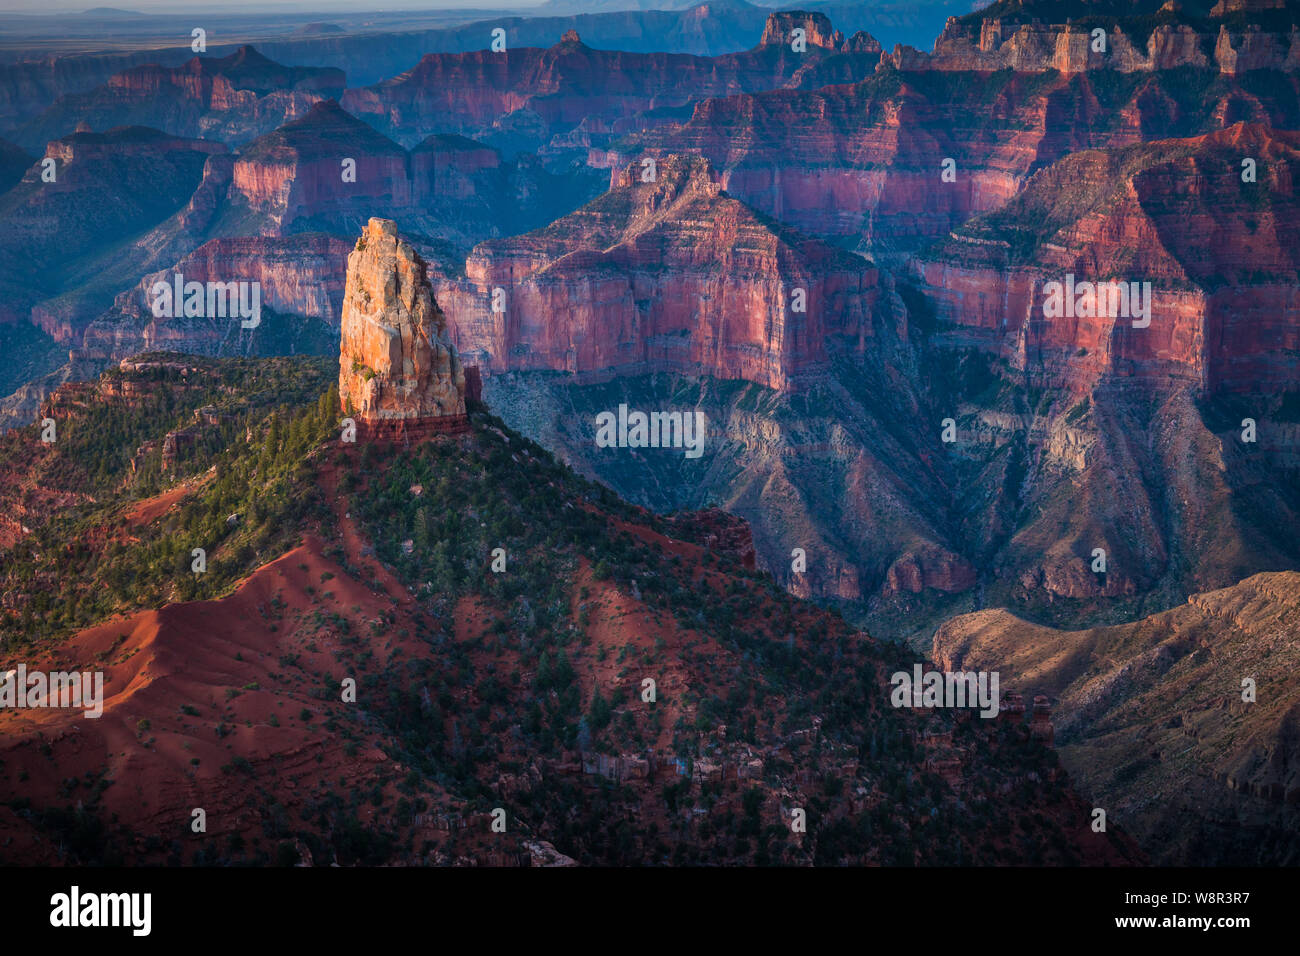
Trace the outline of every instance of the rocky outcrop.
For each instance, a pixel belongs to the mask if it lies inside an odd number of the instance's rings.
[[[355,418],[359,439],[413,441],[431,434],[463,431],[468,427],[465,403],[465,376],[458,354],[446,335],[446,321],[431,292],[424,261],[398,233],[394,221],[372,218],[349,257],[343,310],[339,389],[344,414]]]
[[[756,568],[756,553],[752,532],[747,522],[743,519],[717,508],[708,508],[703,510],[679,513],[667,517],[665,521],[674,537],[679,536],[698,544],[710,552],[725,554],[745,568],[752,569]]]
[[[882,49],[879,43],[867,33],[859,31],[846,41],[842,33],[834,28],[830,19],[823,13],[798,11],[784,11],[769,14],[759,46],[791,45],[794,41],[794,29],[802,29],[807,46],[835,52],[847,53],[880,54]]]
[[[975,568],[964,558],[939,548],[931,547],[918,552],[910,551],[900,556],[889,568],[883,590],[887,594],[894,594],[903,592],[915,594],[927,589],[934,589],[946,593],[957,593],[967,590],[976,584]]]
[[[1229,74],[1261,69],[1288,70],[1300,69],[1300,27],[1284,11],[1285,3],[1216,4],[1206,19],[1184,13],[1179,4],[1164,4],[1155,15],[1134,19],[1135,11],[1131,3],[1098,3],[1082,17],[1064,24],[1051,4],[1027,3],[1001,7],[997,16],[986,11],[949,19],[930,55],[899,46],[886,58],[896,66],[947,71],[995,71],[1007,68],[1021,72],[1058,71],[1065,74],[1095,70],[1126,72],[1155,72],[1183,67],[1209,68]]]
[[[670,155],[649,171],[639,163],[621,172],[609,193],[538,232],[478,245],[465,264],[465,278],[438,284],[459,350],[476,358],[486,375],[513,370],[558,369],[586,376],[666,370],[707,374],[785,389],[825,369],[832,340],[858,351],[871,333],[870,317],[876,296],[877,275],[868,262],[786,229],[725,195],[703,159]]]

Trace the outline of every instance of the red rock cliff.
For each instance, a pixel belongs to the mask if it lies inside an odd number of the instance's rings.
[[[514,369],[553,369],[579,373],[700,372],[784,389],[825,366],[831,337],[859,349],[870,332],[870,317],[877,293],[877,274],[867,261],[779,226],[725,195],[700,158],[671,156],[656,165],[654,182],[641,182],[646,170],[639,164],[625,171],[608,194],[537,232],[478,245],[466,263],[466,279],[441,282],[438,297],[446,303],[457,346],[490,373]]]
[[[810,90],[781,90],[703,100],[686,122],[656,126],[628,137],[616,151],[592,150],[591,163],[618,168],[647,155],[697,151],[710,161],[726,192],[756,209],[818,237],[851,238],[874,250],[908,250],[944,236],[974,215],[989,212],[1013,197],[1033,172],[1080,149],[1116,147],[1247,120],[1287,129],[1292,123],[1290,103],[1300,92],[1296,73],[1272,74],[1268,92],[1252,92],[1254,85],[1225,77],[1191,100],[1179,73],[1167,72],[1119,85],[1098,74],[975,73],[956,78],[935,71],[884,68],[858,84]],[[954,160],[951,178],[941,177],[946,159]]]
[[[1251,124],[1240,124],[1211,136],[1163,141],[1118,150],[1081,152],[1036,175],[1023,193],[1002,209],[954,233],[952,239],[914,261],[941,319],[1001,352],[1044,385],[1087,391],[1104,376],[1190,381],[1211,391],[1284,391],[1298,384],[1294,356],[1300,347],[1300,299],[1296,281],[1300,271],[1300,209],[1293,184],[1300,167],[1300,135]],[[1063,282],[1069,273],[1078,281],[1115,279],[1152,283],[1150,326],[1137,328],[1129,316],[1045,314],[1046,282]],[[1244,156],[1256,163],[1256,182],[1242,182]]]

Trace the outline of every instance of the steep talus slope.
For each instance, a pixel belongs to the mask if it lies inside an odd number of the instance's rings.
[[[893,387],[887,373],[846,373],[840,359],[835,373],[792,394],[745,382],[658,375],[616,378],[605,384],[581,384],[547,373],[510,373],[485,379],[485,396],[510,424],[555,450],[581,472],[609,485],[631,500],[660,512],[716,506],[741,516],[751,525],[759,564],[796,595],[832,600],[858,617],[878,602],[901,611],[922,598],[961,611],[976,580],[975,567],[961,554],[964,544],[951,511],[955,491],[935,463],[942,455],[932,435],[911,427],[923,414],[909,391]],[[681,449],[629,449],[615,456],[595,443],[597,415],[624,405],[631,410],[701,412],[705,426],[701,457],[689,459]],[[872,623],[892,638],[907,615],[889,612]],[[802,550],[807,566],[796,572],[792,552]]]
[[[899,286],[881,297],[868,350],[833,353],[827,374],[796,391],[781,392],[758,385],[658,374],[597,385],[554,373],[518,372],[488,376],[484,393],[512,424],[637,503],[662,510],[722,505],[752,522],[760,564],[796,593],[835,599],[856,619],[891,637],[925,640],[945,616],[990,605],[1009,604],[1044,621],[1112,623],[1174,605],[1196,590],[1225,586],[1258,571],[1300,567],[1293,527],[1300,518],[1300,460],[1293,449],[1298,423],[1295,386],[1280,394],[1205,394],[1192,383],[1108,378],[1081,395],[1036,382],[1037,367],[1018,368],[991,351],[945,340],[918,292]],[[646,410],[698,409],[707,423],[702,456],[688,460],[680,451],[644,449],[627,459],[612,456],[596,442],[596,415],[621,407]],[[807,569],[795,570],[795,548],[807,555]]]
[[[1053,700],[1056,740],[1063,761],[1113,817],[1134,830],[1160,863],[1293,865],[1298,859],[1296,803],[1300,793],[1300,741],[1295,730],[1300,707],[1295,679],[1300,615],[1300,573],[1284,572],[1256,575],[1225,589],[1193,595],[1184,605],[1131,623],[1082,631],[1060,631],[1027,622],[1003,610],[982,611],[950,620],[934,636],[933,655],[944,667],[1000,670],[1003,686],[1027,694],[1047,694]],[[1253,681],[1253,700],[1243,700],[1243,680]]]

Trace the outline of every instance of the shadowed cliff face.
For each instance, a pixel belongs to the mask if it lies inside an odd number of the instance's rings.
[[[47,144],[43,158],[25,171],[22,180],[0,198],[0,321],[30,321],[57,338],[69,335],[68,311],[78,311],[78,302],[57,299],[70,291],[90,300],[79,309],[99,311],[110,305],[119,277],[101,270],[120,244],[151,229],[183,207],[199,185],[207,158],[226,152],[220,144],[177,138],[147,128],[129,127],[101,133],[77,132]],[[38,314],[31,311],[37,304],[45,306]]]

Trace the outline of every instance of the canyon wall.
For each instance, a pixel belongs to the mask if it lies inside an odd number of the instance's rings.
[[[877,279],[868,262],[779,226],[725,195],[703,159],[670,155],[656,166],[653,182],[641,182],[646,172],[639,163],[625,170],[609,193],[536,233],[479,244],[465,263],[465,277],[439,281],[438,296],[446,305],[458,347],[489,372],[549,369],[588,374],[634,374],[656,370],[698,372],[783,388],[825,369],[830,342],[841,341],[851,350],[861,350],[870,334]]]

